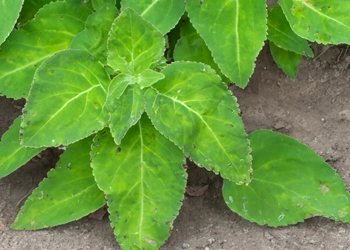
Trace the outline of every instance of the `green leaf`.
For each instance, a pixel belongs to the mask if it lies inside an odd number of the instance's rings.
[[[308,42],[304,39],[295,34],[291,28],[280,6],[273,6],[268,9],[268,34],[267,36],[268,40],[272,42],[279,47],[285,50],[287,50],[303,55],[313,57],[313,53],[309,46]]]
[[[144,111],[144,105],[143,92],[138,86],[134,86],[130,85],[126,89],[123,94],[119,99],[113,96],[114,95],[109,95],[106,104],[109,111],[110,119],[109,126],[116,143],[119,144],[124,136],[131,126],[137,123],[141,116]]]
[[[250,133],[249,138],[251,143],[253,160],[253,169],[254,173],[252,182],[247,186],[238,186],[231,182],[226,180],[224,181],[223,192],[224,198],[227,204],[232,210],[248,220],[263,225],[267,224],[274,227],[295,224],[302,221],[307,218],[320,215],[345,222],[350,222],[350,205],[349,200],[350,196],[343,182],[337,173],[319,156],[314,153],[311,149],[292,138],[275,132],[263,130]]]
[[[152,85],[165,77],[164,74],[155,71],[150,69],[148,69],[140,73],[137,79],[137,81],[141,89],[146,87],[150,87]]]
[[[294,32],[300,36],[313,42],[315,41],[319,43],[328,44],[336,44],[345,43],[350,44],[350,20],[349,16],[350,10],[350,1],[344,1],[340,2],[335,0],[278,0],[278,2],[281,6]]]
[[[298,71],[298,67],[301,61],[302,56],[300,54],[294,53],[295,52],[285,50],[276,46],[274,43],[270,42],[269,44],[271,53],[275,62],[276,62],[277,66],[283,70],[291,79],[295,79]]]
[[[107,64],[107,43],[108,33],[111,27],[114,20],[117,16],[118,13],[116,7],[110,4],[105,4],[100,10],[89,16],[86,22],[85,30],[76,35],[73,40],[70,47],[73,49],[79,49],[87,51],[105,65]]]
[[[95,11],[99,11],[105,4],[109,4],[115,6],[116,4],[116,0],[92,0],[92,5]]]
[[[0,1],[0,21],[1,25],[0,32],[0,45],[2,44],[9,35],[13,29],[19,16],[24,0],[15,0],[17,1],[9,0],[4,0]]]
[[[48,178],[43,180],[27,200],[21,209],[16,219],[11,228],[17,230],[33,230],[50,227],[67,223],[79,219],[100,208],[105,204],[104,195],[102,191],[98,188],[94,179],[90,165],[90,158],[89,156],[92,138],[90,137],[69,146],[67,150],[62,154],[56,168],[52,169],[48,174]]]
[[[16,170],[26,163],[33,157],[42,151],[44,148],[33,149],[29,148],[22,147],[19,140],[20,122],[20,118],[17,118],[7,132],[4,133],[1,139],[0,146],[0,178],[4,177],[8,175]]]
[[[165,34],[171,30],[177,24],[185,10],[185,5],[184,0],[131,0],[121,0],[122,10],[129,8],[134,10],[144,19],[152,24],[163,34]]]
[[[86,18],[92,12],[81,3],[65,2],[58,1],[46,6],[40,10],[35,19],[31,21],[20,30],[13,31],[4,44],[1,45],[0,60],[0,95],[5,95],[10,98],[19,99],[23,97],[27,97],[33,78],[35,71],[40,64],[56,52],[64,49],[69,48],[71,41],[75,35],[84,29],[84,25]]]
[[[149,68],[153,64],[159,61],[164,53],[165,45],[164,38],[160,32],[150,24],[142,19],[137,13],[130,9],[125,9],[115,21],[109,34],[108,49],[108,64],[116,70],[132,75],[136,75]]]
[[[111,110],[117,108],[116,104],[117,105],[118,105],[116,102],[121,96],[129,85],[134,85],[136,84],[135,77],[131,76],[132,75],[125,74],[121,73],[123,74],[119,74],[114,78],[113,78],[109,86],[107,100],[106,104],[107,108]]]
[[[103,67],[88,52],[77,50],[67,50],[59,52],[42,64],[36,72],[32,87],[25,106],[22,118],[21,131],[23,135],[21,138],[23,146],[34,147],[53,146],[66,145],[86,137],[103,128],[107,125],[108,117],[108,113],[105,107],[105,103],[107,95],[107,90],[110,80]]]
[[[130,129],[120,145],[116,145],[107,129],[99,133],[95,138],[91,153],[93,172],[98,185],[106,195],[110,218],[117,239],[123,249],[158,249],[169,236],[169,232],[182,204],[185,190],[187,175],[185,170],[182,166],[184,159],[183,153],[172,143],[154,129],[149,119],[144,115],[136,126]]]
[[[212,53],[214,60],[225,75],[238,86],[242,88],[246,86],[255,66],[254,62],[266,39],[266,19],[267,15],[266,8],[266,0],[206,0],[202,2],[198,0],[187,0],[187,5],[186,9],[193,25],[205,42]]]
[[[178,41],[175,47],[174,52],[174,57],[175,61],[190,61],[201,62],[206,64],[212,67],[222,78],[224,82],[228,83],[230,80],[226,76],[222,74],[218,66],[214,61],[213,56],[212,58],[211,52],[203,40],[191,24],[188,19],[182,21],[183,25],[181,28],[181,37]]]
[[[236,100],[226,86],[210,67],[199,63],[187,62],[175,62],[166,67],[162,72],[166,77],[150,87],[145,94],[146,110],[155,127],[178,146],[197,164],[222,175],[222,177],[236,182],[239,184],[250,183],[251,164],[250,149]]]
[[[23,25],[29,21],[29,20],[33,19],[35,15],[43,6],[52,2],[54,1],[52,0],[25,0],[19,17],[18,19],[18,23],[19,25]]]

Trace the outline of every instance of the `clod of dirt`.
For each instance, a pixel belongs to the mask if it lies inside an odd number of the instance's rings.
[[[202,187],[193,186],[195,187],[190,186],[186,186],[186,193],[190,196],[194,196],[194,197],[203,195],[206,190],[208,189],[209,185],[206,185]]]
[[[339,113],[339,120],[344,121],[350,121],[350,110],[344,110],[340,112]]]

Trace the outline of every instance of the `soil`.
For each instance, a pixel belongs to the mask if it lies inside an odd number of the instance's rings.
[[[313,46],[316,55],[320,55],[316,59],[304,58],[300,66],[299,73],[295,81],[288,78],[274,63],[266,45],[258,57],[256,69],[245,91],[233,86],[229,87],[238,98],[247,132],[251,132],[260,129],[269,129],[289,135],[308,145],[324,158],[340,175],[350,187],[350,54],[344,54],[346,46],[325,47],[321,46]],[[350,225],[320,217],[308,219],[303,223],[279,228],[272,228],[255,224],[243,219],[228,208],[223,200],[221,192],[222,179],[212,173],[189,164],[189,175],[188,186],[194,188],[208,186],[202,195],[194,197],[186,196],[179,215],[174,224],[174,228],[170,237],[161,249],[173,250],[178,249],[252,249],[350,249]],[[13,231],[9,228],[25,199],[22,199],[45,177],[48,170],[53,167],[58,159],[59,152],[53,149],[49,149],[34,158],[27,164],[7,177],[0,179],[0,249],[8,250],[71,249],[90,249],[95,250],[120,249],[116,242],[107,215],[101,221],[86,217],[78,221],[48,229],[35,231]],[[23,101],[16,101],[0,97],[0,134],[4,133],[21,112]]]

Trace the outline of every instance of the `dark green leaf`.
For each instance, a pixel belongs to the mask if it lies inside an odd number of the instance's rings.
[[[284,135],[269,131],[262,130],[251,133],[249,137],[251,143],[253,160],[253,169],[254,173],[252,182],[247,186],[239,186],[227,180],[224,181],[223,192],[224,198],[227,204],[232,210],[248,220],[262,225],[266,224],[274,227],[295,224],[302,221],[307,218],[320,215],[345,222],[350,222],[350,196],[343,182],[333,168],[332,168],[319,156],[314,153],[311,149],[292,138]]]
[[[172,143],[154,129],[149,119],[144,115],[138,123],[130,129],[120,145],[116,145],[108,130],[99,133],[95,138],[91,153],[93,172],[99,187],[103,190],[106,195],[110,218],[117,239],[123,249],[158,249],[169,235],[173,222],[179,211],[184,195],[187,175],[185,170],[182,166],[184,159],[183,153]]]
[[[267,36],[268,40],[272,42],[279,47],[285,50],[292,51],[299,54],[307,56],[313,57],[313,53],[309,46],[308,42],[304,39],[295,34],[291,28],[280,6],[273,6],[268,9],[268,34]]]
[[[152,86],[145,92],[146,110],[156,128],[177,145],[197,164],[222,175],[223,177],[241,184],[250,182],[251,164],[250,149],[236,100],[228,90],[226,86],[210,67],[203,64],[190,62],[175,62],[166,67],[162,72],[166,77]]]
[[[188,14],[193,25],[205,42],[212,53],[214,60],[225,75],[238,86],[242,88],[246,86],[255,66],[254,62],[266,39],[266,0],[206,0],[202,1],[196,0],[187,0],[187,8]]]
[[[33,18],[34,18],[35,14],[45,5],[55,1],[56,0],[25,0],[19,17],[18,19],[18,23],[19,25],[23,25]]]
[[[300,63],[302,57],[300,54],[294,53],[295,52],[285,50],[276,46],[274,43],[270,42],[269,44],[270,46],[270,50],[274,60],[279,68],[281,68],[291,79],[295,79],[298,71],[298,67]]]
[[[52,169],[48,174],[48,178],[43,180],[33,192],[19,212],[17,218],[10,228],[18,230],[34,230],[64,224],[81,218],[96,210],[105,204],[104,195],[102,191],[98,188],[94,179],[90,165],[90,158],[89,156],[92,138],[90,137],[69,146],[67,150],[62,154],[56,168]]]
[[[114,20],[117,16],[118,12],[114,5],[109,4],[105,4],[100,10],[89,16],[86,22],[85,30],[76,35],[73,40],[70,47],[73,49],[79,49],[84,50],[88,52],[97,58],[102,64],[107,65],[107,43],[108,33],[111,27]]]
[[[4,133],[1,139],[0,146],[0,178],[4,177],[8,175],[23,165],[27,162],[33,157],[43,150],[45,148],[40,148],[36,149],[21,147],[19,137],[20,126],[20,122],[21,122],[20,118],[17,118],[7,132]]]
[[[94,57],[85,51],[75,50],[67,50],[59,52],[49,59],[44,62],[36,72],[34,81],[24,109],[23,118],[21,129],[22,136],[21,141],[24,146],[33,147],[53,146],[66,145],[86,137],[108,125],[108,113],[105,107],[107,95],[107,90],[110,80],[103,67]]]
[[[183,25],[181,28],[181,37],[178,41],[175,48],[174,53],[174,59],[177,61],[190,61],[201,62],[206,64],[210,66],[222,77],[223,81],[227,82],[228,84],[229,80],[226,76],[222,74],[219,68],[211,55],[211,51],[208,48],[204,41],[190,23],[188,19],[182,21]]]

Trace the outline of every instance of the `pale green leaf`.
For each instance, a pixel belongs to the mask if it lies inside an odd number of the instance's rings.
[[[118,74],[115,78],[113,78],[109,86],[107,100],[106,104],[109,109],[115,109],[117,104],[115,103],[117,99],[119,99],[129,85],[135,85],[136,81],[135,77],[132,76],[127,74],[121,73],[122,74]]]
[[[350,29],[350,1],[324,0],[278,0],[278,2],[281,6],[294,32],[300,36],[313,42],[315,41],[319,43],[328,44],[336,44],[345,43],[350,44],[350,35],[349,37]]]
[[[0,146],[0,178],[4,177],[15,171],[15,170],[19,168],[44,149],[45,148],[40,148],[36,149],[21,147],[19,137],[20,126],[20,122],[21,122],[20,118],[17,118],[7,132],[4,133],[1,139]]]
[[[130,8],[134,10],[147,21],[154,25],[162,34],[165,34],[171,30],[177,24],[185,10],[185,0],[121,0],[122,10],[127,9],[125,8]]]
[[[0,3],[0,22],[1,26],[0,31],[0,45],[2,44],[12,31],[15,25],[22,7],[24,0],[1,0]]]
[[[148,87],[149,87],[160,80],[164,78],[164,76],[162,73],[149,69],[147,69],[139,74],[137,78],[137,82],[140,86],[141,88]]]
[[[248,81],[254,70],[256,57],[262,48],[266,37],[266,22],[267,17],[266,4],[266,0],[204,0],[203,2],[196,0],[187,0],[187,4],[186,9],[193,25],[205,42],[212,53],[214,60],[218,65],[222,73],[238,86],[243,88],[247,85]]]
[[[75,35],[84,29],[84,25],[86,18],[92,12],[81,3],[65,2],[58,1],[46,6],[40,10],[36,17],[21,29],[13,31],[6,41],[1,45],[0,60],[0,95],[5,95],[10,98],[18,99],[23,97],[27,97],[33,78],[35,71],[40,64],[56,52],[63,49],[69,48],[71,41]]]
[[[48,174],[48,178],[43,180],[27,200],[19,212],[17,217],[11,228],[17,230],[34,230],[64,224],[79,219],[100,208],[105,204],[104,195],[102,191],[98,188],[94,179],[90,165],[90,156],[89,156],[92,138],[90,137],[69,146],[67,150],[62,154],[56,168],[52,169]]]
[[[92,5],[95,11],[99,11],[105,4],[110,4],[114,6],[116,5],[116,0],[92,0]]]
[[[117,16],[118,12],[114,5],[109,4],[105,4],[101,9],[88,17],[86,21],[85,30],[76,35],[73,40],[70,47],[74,49],[79,49],[84,50],[88,52],[94,56],[103,64],[107,64],[107,43],[108,33],[111,27],[114,20]]]
[[[149,68],[153,64],[159,61],[163,54],[165,47],[164,38],[160,32],[150,24],[142,19],[137,13],[130,9],[125,9],[115,21],[109,34],[108,47],[108,64],[114,69],[132,75],[136,75]]]
[[[303,55],[313,57],[313,53],[309,46],[308,42],[304,39],[295,34],[291,28],[280,6],[273,6],[268,9],[268,30],[267,39],[272,42],[277,46],[285,50],[291,51]]]
[[[263,225],[267,224],[274,227],[295,224],[313,216],[324,216],[336,220],[340,220],[344,222],[350,222],[350,196],[343,182],[337,173],[319,156],[314,153],[311,149],[292,138],[275,132],[262,130],[251,133],[249,137],[251,143],[253,160],[253,169],[254,173],[252,182],[247,186],[238,186],[231,182],[224,180],[223,192],[224,198],[227,204],[232,210],[248,220]]]
[[[34,81],[23,112],[21,128],[22,135],[21,139],[23,146],[36,147],[66,145],[86,137],[103,128],[107,125],[108,117],[108,113],[105,107],[105,103],[107,96],[107,90],[110,80],[104,69],[93,56],[84,51],[76,50],[65,50],[59,52],[42,64],[36,72]]]
[[[109,122],[109,126],[116,143],[119,144],[124,136],[131,126],[137,123],[141,116],[144,111],[144,106],[143,91],[137,86],[133,85],[129,85],[119,99],[112,95],[108,95],[107,102],[106,104],[108,109],[110,118]]]
[[[157,129],[177,145],[196,163],[215,173],[220,173],[222,177],[241,184],[250,182],[251,164],[250,149],[236,100],[228,90],[226,85],[222,83],[220,78],[210,67],[203,64],[190,62],[174,62],[162,71],[166,78],[152,85],[145,93],[146,111]]]
[[[183,153],[172,143],[154,129],[149,119],[145,114],[138,123],[130,129],[120,145],[116,145],[107,129],[99,133],[95,138],[91,153],[93,172],[98,185],[106,195],[110,218],[117,239],[123,249],[158,249],[169,236],[169,232],[182,204],[184,197],[187,175],[185,170],[182,166],[184,159]]]
[[[272,56],[278,67],[282,69],[284,73],[286,73],[291,79],[295,79],[297,75],[298,69],[298,67],[301,61],[302,56],[292,51],[288,51],[278,47],[273,43],[271,41],[269,44]]]
[[[181,37],[178,41],[175,47],[174,52],[174,61],[188,61],[201,62],[206,64],[212,67],[222,78],[224,82],[228,83],[230,80],[226,76],[222,74],[217,64],[215,63],[210,51],[202,38],[201,38],[188,19],[182,21],[183,26],[181,26]]]
[[[35,14],[45,5],[55,1],[56,0],[25,0],[19,17],[18,19],[18,23],[19,25],[23,25],[33,18],[34,18]]]

